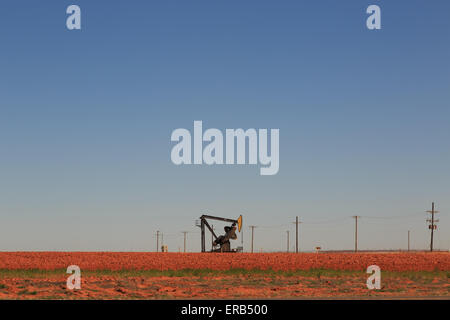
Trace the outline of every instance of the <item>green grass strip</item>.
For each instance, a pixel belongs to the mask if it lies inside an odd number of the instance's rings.
[[[322,269],[299,270],[287,271],[278,271],[270,269],[263,270],[261,269],[247,269],[236,268],[224,270],[200,269],[164,270],[132,270],[128,269],[124,270],[81,270],[81,276],[94,276],[131,277],[186,277],[241,276],[263,276],[274,277],[278,276],[289,277],[311,277],[318,278],[322,277],[369,276],[365,271],[342,270]],[[35,269],[19,269],[15,270],[7,269],[0,269],[0,278],[44,278],[54,276],[69,276],[64,269],[49,270]],[[392,271],[381,271],[383,277],[403,277],[411,279],[426,278],[443,278],[450,279],[450,271],[406,271],[402,272]]]

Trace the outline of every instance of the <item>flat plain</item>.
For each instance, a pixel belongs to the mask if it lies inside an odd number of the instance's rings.
[[[365,298],[369,299],[426,298],[450,299],[450,252],[380,253],[233,253],[156,253],[122,252],[0,252],[0,299],[278,299]],[[70,265],[78,265],[81,270],[81,290],[69,290],[66,285],[67,276],[66,268]],[[365,284],[369,275],[365,272],[369,265],[378,265],[381,270],[381,290],[369,290]]]

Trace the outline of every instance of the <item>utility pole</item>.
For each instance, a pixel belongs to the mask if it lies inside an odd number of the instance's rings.
[[[214,239],[213,240],[213,235],[211,232],[211,251],[215,250],[214,249],[213,245]],[[215,226],[211,225],[211,228],[214,232],[214,227]]]
[[[252,231],[251,232],[252,236],[251,237],[251,253],[253,253],[254,249],[254,228],[257,226],[252,226],[254,225],[250,226],[248,227],[250,227]]]
[[[298,218],[298,216],[296,216],[296,221],[292,223],[296,225],[296,253],[298,253],[299,249],[298,243],[299,237],[299,224],[301,223]]]
[[[357,215],[353,216],[354,219],[355,217],[355,252],[359,251],[358,250],[358,220],[359,216],[355,216]]]
[[[158,230],[156,235],[157,239],[157,241],[156,250],[157,248],[156,252],[159,252],[159,232]]]
[[[186,231],[181,232],[184,234],[184,253],[186,253],[186,236],[188,232]]]
[[[436,211],[434,202],[432,202],[432,210],[427,212],[431,214],[431,219],[427,219],[427,223],[428,222],[432,223],[428,226],[431,231],[430,252],[431,251],[432,253],[433,249],[433,244],[434,230],[438,228],[437,227],[436,223],[440,221],[437,218],[435,221],[434,216],[434,214],[439,213],[439,211]]]
[[[287,252],[289,252],[289,231],[290,230],[286,231],[287,233]]]
[[[410,230],[408,230],[408,251],[410,251]]]
[[[244,252],[244,228],[242,228],[241,236],[241,240],[242,252]]]

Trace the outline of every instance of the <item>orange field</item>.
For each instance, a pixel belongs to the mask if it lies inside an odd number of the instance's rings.
[[[450,252],[431,253],[422,252],[406,253],[265,253],[230,253],[224,254],[194,253],[66,252],[0,252],[0,299],[223,299],[250,299],[335,298],[425,298],[446,299],[450,298]],[[82,290],[69,290],[66,285],[67,275],[66,268],[70,265],[77,265],[81,268]],[[378,265],[382,272],[382,288],[378,290],[367,290],[366,283],[368,276],[366,270],[369,265]]]
[[[204,253],[147,253],[115,252],[0,252],[0,269],[16,270],[21,269],[33,269],[52,270],[66,268],[70,265],[77,265],[83,270],[167,270],[200,269],[225,270],[237,268],[244,269],[269,269],[286,271],[293,270],[325,269],[336,270],[365,270],[370,265],[378,265],[383,271],[450,271],[450,252],[430,253],[423,252],[417,253],[303,253],[299,254],[291,253],[226,253],[222,254]]]

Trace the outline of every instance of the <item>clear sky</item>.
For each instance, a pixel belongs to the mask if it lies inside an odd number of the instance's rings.
[[[0,13],[0,250],[156,250],[155,230],[160,230],[171,252],[182,246],[182,231],[188,231],[188,250],[199,251],[199,231],[193,223],[203,213],[233,218],[244,215],[244,247],[249,250],[249,225],[255,225],[255,250],[285,250],[287,229],[293,234],[296,214],[302,219],[300,249],[353,249],[354,215],[360,215],[359,240],[360,249],[388,249],[407,248],[407,230],[411,230],[411,244],[414,249],[428,248],[429,234],[425,220],[433,200],[440,211],[435,247],[450,248],[450,10],[450,1],[355,1],[223,0],[157,1],[45,1],[1,0]],[[280,172],[274,176],[260,176],[258,166],[175,166],[170,160],[171,132],[178,127],[192,130],[193,120],[202,120],[205,128],[280,128]],[[69,31],[66,27],[66,7],[72,3],[82,7],[82,31]],[[366,9],[371,4],[381,5],[382,30],[369,31],[366,27]]]

